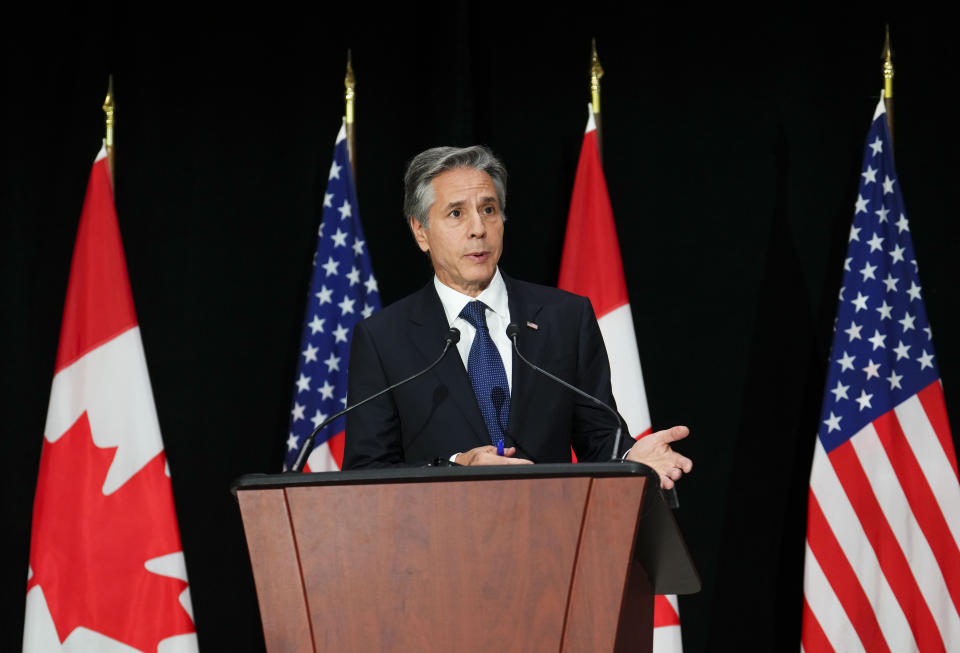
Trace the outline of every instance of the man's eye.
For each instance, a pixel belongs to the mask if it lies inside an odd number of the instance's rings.
[[[450,216],[453,217],[457,218],[461,217],[462,213],[460,209],[455,209],[450,212]]]
[[[495,214],[496,210],[493,206],[488,206],[484,208],[484,213],[487,215],[491,215]]]

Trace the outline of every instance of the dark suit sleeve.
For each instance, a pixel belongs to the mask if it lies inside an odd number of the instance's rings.
[[[582,297],[576,386],[604,402],[616,410],[616,405],[612,392],[609,361],[597,320],[590,300]],[[616,427],[615,419],[608,411],[587,400],[577,397],[575,401],[571,437],[571,442],[578,459],[585,461],[605,461],[611,458]],[[621,436],[620,455],[628,450],[633,442],[625,428]]]
[[[350,469],[364,467],[386,467],[403,463],[403,456],[399,415],[392,393],[387,394],[347,414],[343,469]],[[375,340],[364,321],[356,325],[352,337],[348,381],[348,402],[352,404],[383,390],[389,383]]]

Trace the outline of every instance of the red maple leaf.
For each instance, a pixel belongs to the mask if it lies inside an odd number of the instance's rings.
[[[181,580],[151,573],[143,564],[150,559],[181,551],[170,482],[164,472],[166,460],[162,451],[114,493],[105,497],[101,488],[117,448],[98,448],[93,441],[88,419],[85,412],[56,443],[44,442],[34,506],[30,562],[33,574],[27,586],[41,585],[61,643],[79,625],[145,651],[155,651],[159,641],[171,636],[194,632],[193,623],[177,599],[188,584]]]

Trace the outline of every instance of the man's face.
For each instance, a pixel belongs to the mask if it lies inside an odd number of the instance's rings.
[[[503,221],[495,187],[488,173],[472,168],[458,168],[444,172],[433,179],[434,201],[429,210],[429,227],[425,228],[414,218],[410,218],[412,231],[421,250],[429,252],[436,275],[444,284],[474,298],[488,286],[493,277],[502,251]]]

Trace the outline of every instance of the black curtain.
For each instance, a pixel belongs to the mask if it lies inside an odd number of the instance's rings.
[[[950,118],[960,87],[951,50],[955,22],[868,12],[770,17],[696,16],[603,3],[519,15],[515,4],[459,1],[445,4],[331,7],[243,16],[143,8],[75,5],[6,22],[2,50],[4,136],[0,244],[0,413],[4,438],[1,650],[18,650],[21,638],[32,504],[71,254],[89,169],[101,141],[107,74],[114,73],[117,105],[116,201],[133,291],[170,467],[200,644],[206,650],[260,650],[263,644],[249,564],[230,482],[244,473],[280,470],[317,222],[342,106],[345,54],[351,47],[358,81],[358,190],[361,216],[384,304],[423,286],[431,273],[401,219],[401,176],[406,160],[427,146],[485,143],[501,156],[510,170],[504,269],[517,278],[553,285],[557,278],[568,204],[585,121],[590,38],[596,36],[603,67],[604,162],[621,245],[654,426],[688,424],[693,434],[680,448],[695,460],[695,472],[681,483],[679,519],[705,584],[702,593],[680,599],[685,650],[796,650],[799,644],[807,483],[825,378],[829,344],[865,138],[882,83],[879,70],[884,23],[890,21],[896,58],[896,157],[950,414],[959,419],[960,355],[955,188],[958,167]]]

